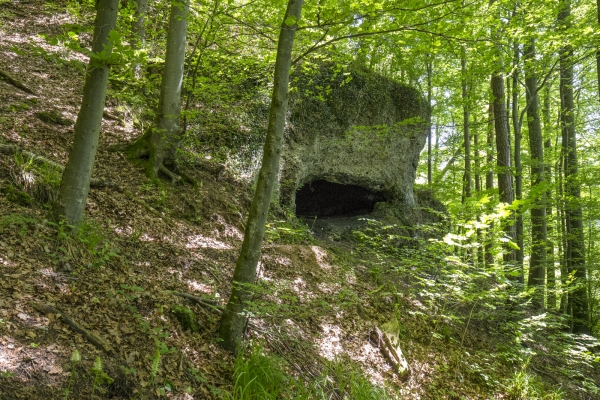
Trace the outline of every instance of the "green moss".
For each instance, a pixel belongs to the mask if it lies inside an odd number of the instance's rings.
[[[194,333],[199,332],[199,325],[195,315],[188,307],[178,305],[173,307],[172,312],[180,323],[184,331],[188,330]]]
[[[6,186],[8,187],[0,188],[0,192],[4,193],[9,201],[22,206],[30,206],[34,204],[34,199],[27,193],[21,190],[17,189],[12,186]]]

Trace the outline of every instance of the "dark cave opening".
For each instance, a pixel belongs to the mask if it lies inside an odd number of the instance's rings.
[[[304,185],[301,189],[296,192],[296,215],[306,217],[326,217],[343,216],[347,217],[368,214],[372,212],[376,203],[386,200],[382,192],[374,192],[361,186],[353,185],[346,185],[330,182],[323,180],[317,180]]]

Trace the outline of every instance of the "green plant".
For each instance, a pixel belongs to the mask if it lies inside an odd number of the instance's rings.
[[[71,363],[71,367],[69,377],[67,382],[67,386],[65,389],[65,394],[64,399],[67,400],[68,396],[70,393],[71,384],[72,384],[74,378],[77,374],[77,369],[76,371],[77,366],[81,360],[81,358],[80,354],[76,348],[70,358]]]
[[[100,393],[104,393],[107,391],[101,386],[105,384],[111,385],[114,381],[103,369],[102,359],[98,356],[95,360],[93,366],[90,370],[90,374],[92,375],[93,379],[93,386],[91,395],[92,399],[97,389]]]
[[[232,393],[224,393],[224,398],[231,400],[274,400],[285,396],[290,383],[292,380],[285,372],[283,360],[271,355],[266,355],[262,344],[258,343],[251,348],[246,357],[243,351],[239,354],[236,360],[234,370],[234,387]]]
[[[289,220],[277,220],[268,222],[265,227],[265,236],[268,242],[284,244],[312,244],[314,240],[307,226],[294,217]]]

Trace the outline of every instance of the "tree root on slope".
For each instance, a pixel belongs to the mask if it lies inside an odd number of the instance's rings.
[[[21,82],[15,78],[13,77],[8,73],[7,72],[0,69],[0,79],[3,80],[9,84],[25,92],[32,95],[36,95],[36,93]]]
[[[78,324],[69,316],[58,309],[42,303],[30,302],[29,305],[37,311],[43,314],[54,314],[60,316],[67,325],[75,332],[80,334],[89,342],[99,349],[107,353],[112,353],[113,350],[109,343],[103,338],[84,328]]]

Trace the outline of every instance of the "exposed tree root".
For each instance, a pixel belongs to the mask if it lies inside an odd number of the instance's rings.
[[[34,95],[36,95],[36,93],[21,82],[13,77],[5,71],[1,70],[0,71],[0,78],[9,84],[27,93]]]
[[[107,353],[112,353],[113,350],[109,343],[103,338],[84,328],[78,324],[69,316],[58,309],[42,303],[30,302],[29,305],[37,311],[43,314],[55,314],[61,317],[63,320],[71,329],[80,334],[89,342],[99,349]]]

